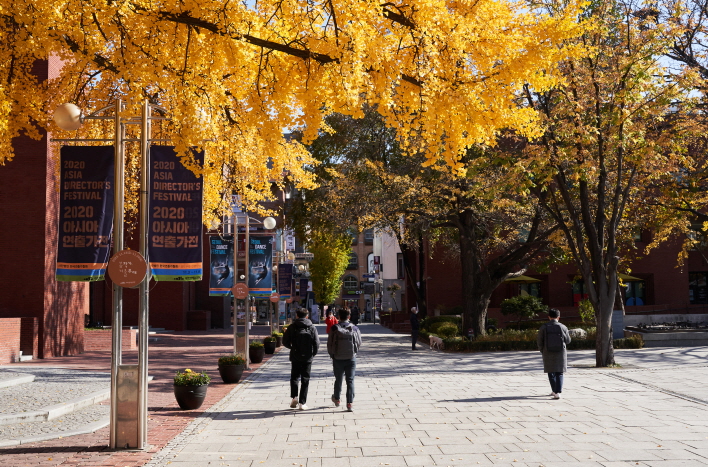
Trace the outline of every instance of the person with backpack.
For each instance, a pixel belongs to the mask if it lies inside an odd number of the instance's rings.
[[[283,337],[283,345],[290,350],[291,372],[290,384],[291,388],[291,408],[299,407],[300,411],[309,409],[306,404],[312,363],[314,357],[318,352],[320,343],[317,329],[308,318],[308,310],[300,307],[296,312],[296,318],[286,331]],[[301,383],[298,398],[298,379]]]
[[[548,375],[549,380],[552,390],[550,396],[554,399],[560,399],[560,395],[562,391],[564,373],[567,372],[567,354],[566,345],[572,341],[567,327],[559,322],[560,313],[559,310],[553,308],[548,311],[549,322],[543,325],[539,330],[537,337],[537,345],[543,356],[544,370]]]
[[[349,322],[350,316],[349,310],[345,308],[339,311],[339,323],[332,326],[329,332],[327,346],[329,354],[333,362],[333,370],[335,378],[334,389],[334,393],[331,398],[332,401],[337,408],[340,404],[340,398],[342,386],[342,380],[345,376],[347,386],[346,395],[346,411],[353,412],[353,401],[355,393],[354,388],[354,380],[356,369],[356,356],[362,342],[360,330],[357,326]]]

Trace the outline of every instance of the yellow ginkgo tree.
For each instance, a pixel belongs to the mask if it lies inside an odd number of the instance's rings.
[[[532,2],[488,0],[415,0],[411,1],[317,0],[196,1],[192,0],[0,0],[0,165],[14,157],[11,139],[23,133],[38,138],[41,128],[58,131],[50,122],[51,111],[58,103],[73,102],[88,113],[119,97],[128,101],[133,111],[145,99],[166,109],[172,123],[162,129],[184,155],[191,145],[207,149],[207,208],[218,210],[233,188],[241,193],[246,204],[269,192],[271,180],[289,179],[305,187],[313,183],[303,167],[313,162],[299,144],[284,138],[283,133],[296,128],[305,128],[304,143],[313,139],[323,127],[323,117],[332,111],[360,117],[363,103],[377,104],[388,125],[395,128],[403,143],[416,140],[418,154],[423,144],[430,163],[442,159],[456,171],[465,171],[461,158],[469,145],[492,143],[499,128],[511,128],[528,137],[540,134],[535,111],[514,102],[524,84],[541,91],[556,83],[556,63],[568,54],[563,41],[578,34],[578,8],[572,0],[562,11],[550,15],[537,9]],[[37,60],[49,60],[63,66],[43,82],[32,73]],[[86,136],[91,130],[81,128],[75,136]]]

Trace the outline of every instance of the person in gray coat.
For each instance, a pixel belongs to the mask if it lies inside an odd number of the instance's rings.
[[[566,345],[572,341],[567,327],[559,322],[560,312],[556,309],[549,309],[548,314],[549,322],[545,324],[539,329],[537,337],[537,345],[543,356],[544,370],[548,375],[549,380],[552,390],[551,397],[554,399],[560,399],[560,395],[562,391],[564,373],[567,372],[567,354]]]

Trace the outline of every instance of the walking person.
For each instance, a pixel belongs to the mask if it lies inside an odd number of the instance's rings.
[[[419,324],[418,311],[416,307],[412,307],[410,317],[411,330],[412,344],[412,350],[417,350],[416,344],[418,340],[419,328]]]
[[[560,399],[562,391],[564,373],[567,372],[567,354],[566,345],[572,341],[567,327],[559,322],[560,313],[559,310],[553,308],[548,311],[549,322],[543,325],[539,330],[537,338],[538,349],[542,352],[544,365],[544,370],[548,375],[552,391],[550,395],[553,399]]]
[[[362,342],[359,328],[350,322],[350,313],[346,308],[339,311],[339,323],[332,326],[328,335],[327,350],[333,362],[333,369],[335,378],[334,391],[331,400],[337,408],[340,404],[340,399],[343,376],[346,380],[346,408],[349,413],[353,411],[353,402],[355,393],[354,386],[354,381],[356,369],[356,356]]]
[[[286,331],[283,337],[283,344],[290,349],[291,373],[290,383],[292,400],[289,407],[304,410],[308,409],[306,404],[312,363],[314,357],[318,353],[320,341],[316,328],[308,318],[308,310],[300,307],[296,312],[296,318]],[[298,392],[298,380],[300,380],[300,387]]]
[[[329,334],[329,332],[332,326],[338,323],[338,321],[331,310],[327,310],[326,315],[325,321],[326,327],[326,333]]]
[[[350,313],[351,321],[354,325],[358,325],[359,323],[360,315],[358,307],[354,307]],[[348,309],[345,310],[349,313]]]

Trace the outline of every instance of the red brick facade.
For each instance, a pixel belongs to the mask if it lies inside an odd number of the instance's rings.
[[[98,329],[84,331],[84,352],[101,351],[112,351],[112,329],[106,329],[102,330]],[[137,350],[137,329],[123,329],[122,332],[121,346],[123,351],[132,350]]]
[[[19,361],[20,355],[20,340],[21,318],[0,318],[0,364],[13,363]]]

